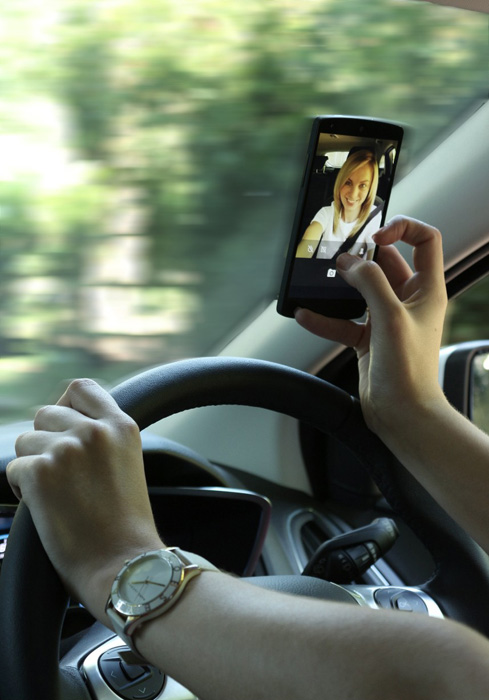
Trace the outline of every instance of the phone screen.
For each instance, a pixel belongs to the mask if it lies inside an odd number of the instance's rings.
[[[361,316],[365,309],[365,303],[360,294],[343,280],[336,270],[336,259],[343,251],[367,259],[374,259],[377,250],[371,236],[383,225],[401,145],[403,130],[399,125],[360,118],[346,117],[319,117],[314,120],[308,152],[307,165],[300,193],[277,310],[283,315],[291,316],[297,307],[309,308],[329,316],[351,318]]]

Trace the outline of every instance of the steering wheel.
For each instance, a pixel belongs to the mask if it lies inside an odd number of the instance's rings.
[[[433,597],[446,615],[466,623],[489,637],[489,615],[485,613],[489,583],[488,558],[482,551],[402,466],[387,448],[366,426],[358,400],[334,386],[309,374],[285,366],[263,361],[223,357],[186,360],[155,368],[129,379],[111,391],[121,408],[130,415],[142,429],[167,416],[195,407],[234,404],[264,408],[283,413],[310,424],[344,443],[363,464],[395,511],[411,528],[428,548],[436,564],[433,576],[419,587]],[[0,700],[79,700],[91,697],[76,668],[60,670],[59,643],[67,596],[43,548],[26,507],[21,502],[12,526],[0,579],[0,627],[4,639],[0,663]]]

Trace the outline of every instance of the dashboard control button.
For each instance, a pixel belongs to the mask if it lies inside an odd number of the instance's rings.
[[[397,609],[404,612],[415,612],[423,614],[428,614],[428,610],[427,607],[419,595],[411,591],[404,591],[393,596],[392,601],[393,606]]]
[[[380,608],[389,609],[391,608],[391,596],[395,593],[396,589],[388,588],[381,588],[375,591],[374,596],[375,601]]]
[[[127,647],[120,647],[106,652],[99,658],[99,668],[102,676],[112,690],[125,700],[133,700],[137,698],[141,700],[152,700],[160,694],[165,683],[165,677],[162,672],[151,665],[129,664],[123,652],[129,651]]]
[[[378,606],[385,609],[396,609],[402,612],[414,612],[427,615],[429,614],[427,606],[420,595],[416,592],[404,589],[391,587],[392,588],[381,588],[375,591],[374,598]]]

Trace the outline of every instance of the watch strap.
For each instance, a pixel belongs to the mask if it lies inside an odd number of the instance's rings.
[[[112,598],[110,594],[106,607],[106,613],[110,620],[113,628],[116,633],[133,652],[140,662],[148,663],[137,651],[133,637],[133,635],[138,627],[146,621],[153,619],[159,615],[153,615],[146,617],[142,614],[139,619],[132,617],[125,617],[113,607]],[[161,551],[169,551],[176,555],[184,566],[183,571],[188,573],[186,577],[185,574],[179,584],[180,592],[175,598],[178,600],[186,585],[190,579],[194,577],[202,571],[214,571],[219,572],[219,569],[212,564],[207,560],[199,555],[183,550],[177,547],[169,547],[167,548],[162,548]],[[158,614],[163,614],[172,607],[173,604],[162,607]],[[129,565],[134,560],[129,560],[125,564],[122,570]],[[128,632],[128,628],[131,628],[131,632]]]
[[[219,571],[219,569],[203,557],[194,553],[188,552],[177,547],[168,547],[167,550],[174,552],[182,561],[185,565],[195,565],[199,567],[202,571]]]
[[[138,653],[135,646],[134,641],[130,635],[126,634],[125,629],[126,620],[111,606],[110,601],[106,608],[106,613],[110,620],[114,631],[131,650],[135,655],[140,663],[147,663],[147,660]]]

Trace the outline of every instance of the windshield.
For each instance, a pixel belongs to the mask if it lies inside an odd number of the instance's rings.
[[[276,297],[302,168],[310,117],[317,114],[359,114],[402,121],[412,128],[411,154],[423,154],[438,135],[453,124],[487,88],[487,16],[406,0],[192,0],[4,0],[1,11],[0,170],[0,421],[29,416],[27,408],[56,399],[66,379],[85,374],[108,384],[141,368],[185,357],[215,352],[234,330]]]

